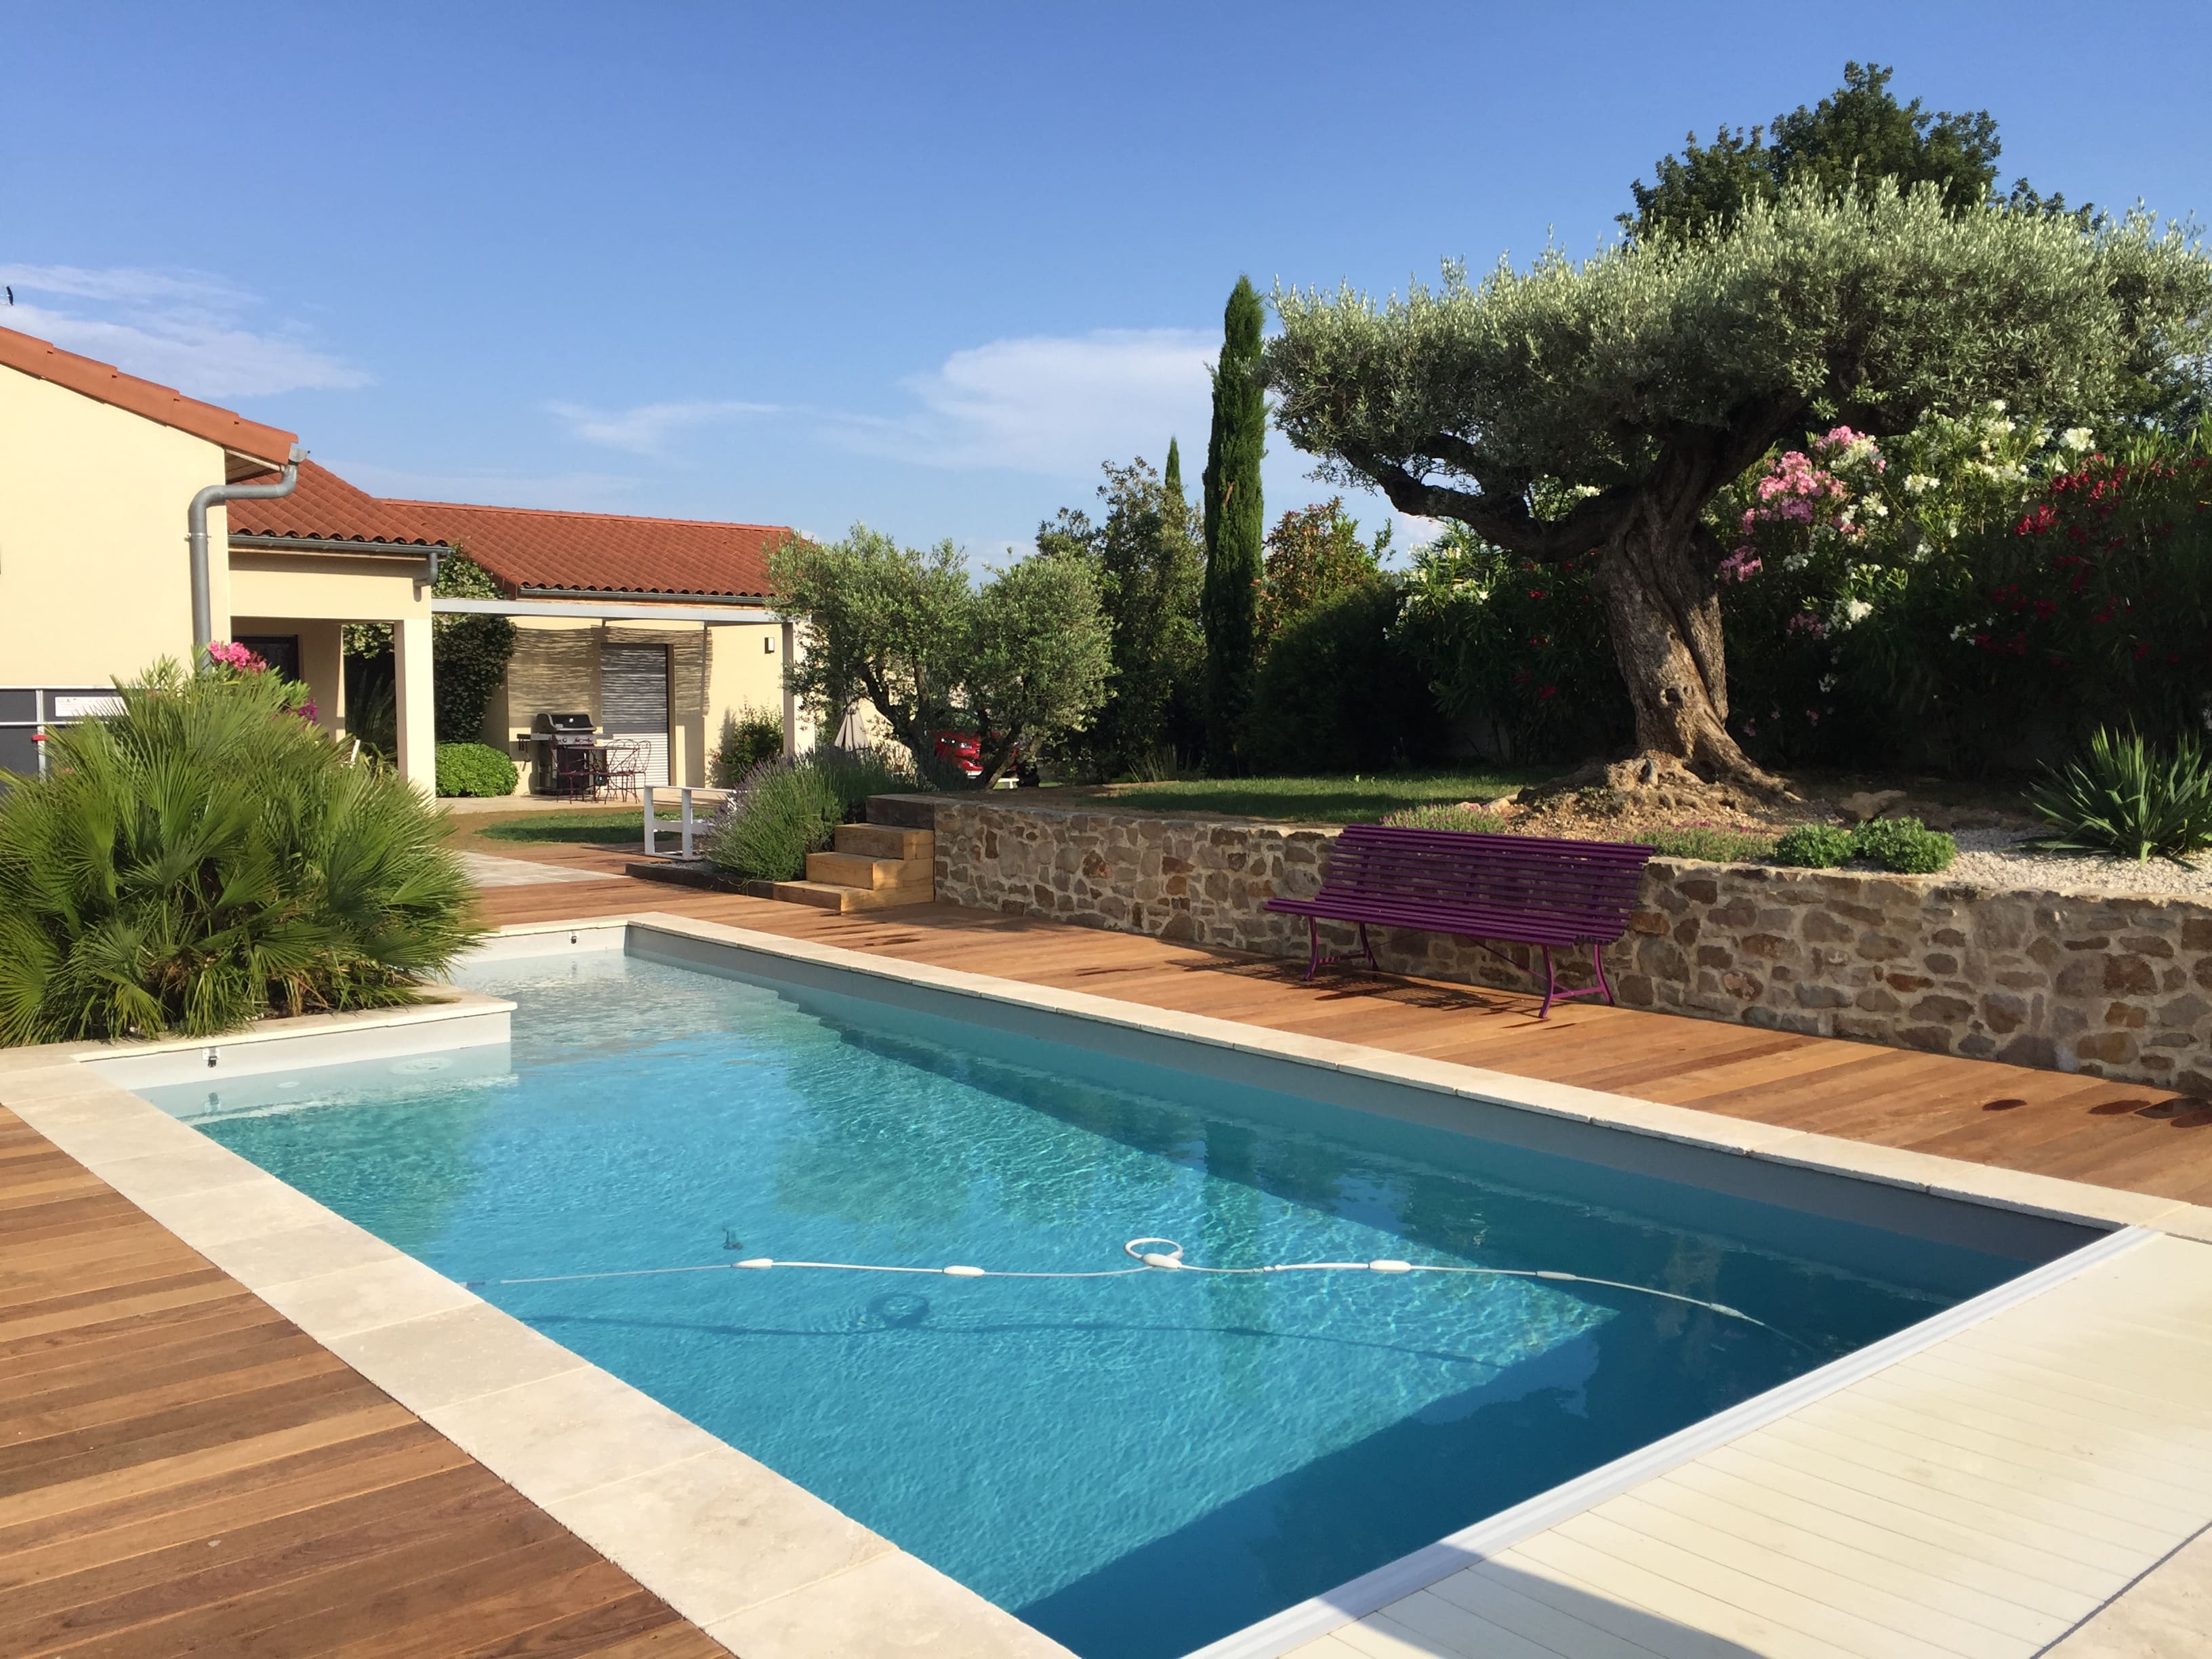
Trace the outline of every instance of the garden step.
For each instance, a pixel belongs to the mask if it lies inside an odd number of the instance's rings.
[[[840,913],[929,903],[933,896],[930,887],[912,885],[872,890],[811,880],[773,883],[769,896],[779,901],[805,904]]]
[[[933,860],[871,857],[844,851],[811,853],[805,862],[806,880],[872,890],[933,883]]]
[[[907,860],[933,859],[933,834],[930,831],[865,823],[839,824],[835,832],[835,852],[842,854],[854,854],[872,859]]]

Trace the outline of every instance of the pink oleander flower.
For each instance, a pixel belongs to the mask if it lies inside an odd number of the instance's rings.
[[[1753,546],[1747,544],[1737,548],[1719,563],[1719,573],[1724,580],[1732,580],[1739,582],[1748,581],[1763,569],[1763,562]]]
[[[267,663],[248,647],[236,641],[210,644],[206,655],[211,665],[226,667],[242,672],[257,672],[266,671]]]

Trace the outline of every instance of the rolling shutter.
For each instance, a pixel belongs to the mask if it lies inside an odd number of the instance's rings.
[[[642,781],[659,786],[669,783],[669,650],[665,645],[609,642],[603,647],[601,659],[601,724],[608,741],[644,738],[650,749]]]

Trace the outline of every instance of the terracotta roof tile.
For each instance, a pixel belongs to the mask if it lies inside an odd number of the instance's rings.
[[[524,588],[741,598],[767,597],[767,553],[792,532],[779,526],[388,499],[371,496],[312,460],[302,463],[300,485],[289,497],[232,504],[229,520],[232,534],[459,546],[513,594]]]
[[[62,349],[47,341],[0,327],[0,364],[211,442],[248,462],[272,465],[283,463],[297,441],[295,434],[246,419],[235,412],[185,397],[177,390],[126,374],[112,365]],[[251,465],[234,472],[252,472]]]
[[[597,514],[410,501],[388,503],[410,511],[441,539],[464,547],[469,556],[509,587],[765,598],[768,592],[767,556],[790,532],[786,527]]]
[[[274,499],[235,501],[228,505],[228,520],[231,535],[428,545],[440,541],[410,507],[376,499],[310,459],[301,461],[299,483],[291,495]]]

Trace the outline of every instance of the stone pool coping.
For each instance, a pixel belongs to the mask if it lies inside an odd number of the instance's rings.
[[[744,1454],[127,1091],[99,1070],[205,1050],[210,1044],[74,1044],[0,1053],[0,1102],[720,1641],[753,1659],[931,1650],[994,1659],[1066,1654],[1063,1648]],[[2142,1229],[2212,1242],[2212,1208],[1700,1113],[1605,1093],[647,911],[500,929],[476,960],[623,949],[633,929],[1279,1059],[1763,1161],[1815,1170],[2108,1231]],[[490,1013],[513,1006],[461,993],[429,1006],[275,1022],[228,1043],[284,1043],[287,1066],[357,1058],[377,1032],[420,1042],[437,1008]],[[1298,1632],[1352,1621],[1363,1610],[1329,1596],[1307,1606]],[[1299,1636],[1284,1626],[1235,1649],[1244,1655],[1281,1651]],[[1802,1405],[1802,1391],[1771,1401],[1763,1420]],[[1722,1422],[1726,1433],[1750,1426],[1747,1401]],[[1937,1320],[1916,1349],[1953,1334]]]

